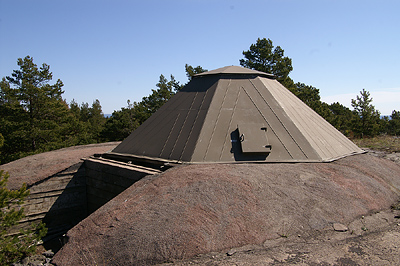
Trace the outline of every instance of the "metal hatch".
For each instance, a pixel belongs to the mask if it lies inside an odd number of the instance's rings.
[[[270,153],[272,148],[268,141],[267,134],[267,127],[263,125],[246,123],[238,125],[239,139],[240,144],[241,142],[242,153],[256,153],[261,154]]]

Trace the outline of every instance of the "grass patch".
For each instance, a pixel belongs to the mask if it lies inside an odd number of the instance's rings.
[[[388,152],[400,152],[400,137],[395,136],[381,135],[382,136],[377,136],[372,138],[368,138],[352,139],[353,142],[361,148],[368,148],[374,150],[378,150]]]

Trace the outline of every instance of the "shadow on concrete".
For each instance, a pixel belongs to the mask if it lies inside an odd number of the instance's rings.
[[[78,163],[44,181],[42,185],[48,190],[43,191],[43,205],[47,205],[45,201],[52,205],[43,219],[43,221],[48,229],[48,233],[43,240],[46,249],[51,249],[55,252],[60,249],[66,240],[64,234],[70,229],[88,216],[87,207],[86,180],[84,164]]]

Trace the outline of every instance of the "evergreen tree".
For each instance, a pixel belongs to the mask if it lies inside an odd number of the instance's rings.
[[[378,134],[380,130],[380,115],[379,111],[375,110],[375,108],[372,104],[373,99],[370,97],[370,93],[364,89],[360,93],[361,95],[356,97],[356,99],[351,99],[351,104],[354,109],[355,118],[353,120],[353,130],[356,135],[361,137],[368,136],[374,136]]]
[[[102,132],[102,137],[108,141],[112,141],[121,140],[125,139],[129,134],[139,126],[139,122],[136,115],[136,109],[137,103],[135,102],[132,104],[128,99],[128,107],[122,109],[118,111],[114,111],[111,117],[106,121],[104,129]]]
[[[50,85],[49,83],[52,79],[52,74],[49,65],[44,64],[39,68],[33,62],[33,58],[28,56],[23,59],[19,57],[18,62],[19,70],[14,70],[10,78],[8,75],[6,78],[8,82],[12,87],[7,98],[17,101],[28,114],[28,119],[27,124],[24,130],[26,134],[30,139],[31,151],[35,151],[44,144],[53,141],[55,137],[55,132],[62,121],[62,116],[68,111],[67,106],[61,97],[64,91],[62,91],[63,84],[61,80],[57,80],[56,84]]]
[[[329,122],[337,129],[347,136],[350,136],[352,131],[352,122],[354,119],[354,113],[348,108],[338,102],[334,102],[336,103],[333,103],[328,106],[330,113],[325,119]]]
[[[114,111],[112,115],[105,124],[105,127],[101,134],[103,138],[110,141],[117,140],[121,140],[128,136],[130,133],[145,121],[163,105],[178,91],[184,86],[180,84],[180,82],[175,80],[173,74],[168,82],[164,75],[160,75],[159,81],[156,85],[157,89],[152,89],[152,93],[148,96],[142,98],[142,101],[131,104],[128,99],[128,108],[123,108],[119,111]],[[199,66],[193,69],[191,66],[185,65],[188,77],[190,76],[189,72],[194,75],[198,71],[205,71]]]
[[[319,91],[318,89],[312,86],[302,83],[298,82],[292,87],[288,89],[294,94],[301,100],[314,110],[316,111],[321,107],[321,103]]]
[[[289,74],[293,69],[292,64],[292,60],[288,57],[284,57],[284,50],[279,46],[274,47],[272,41],[269,39],[264,38],[262,39],[258,38],[255,44],[251,44],[250,49],[246,51],[242,51],[245,58],[240,60],[240,64],[241,66],[275,75],[278,81],[287,88],[293,87],[294,83],[289,76]]]
[[[88,121],[90,126],[89,131],[92,136],[92,142],[101,142],[101,137],[100,135],[103,129],[106,122],[106,118],[104,116],[100,102],[97,98],[92,104],[92,105],[89,109],[89,117]]]
[[[0,131],[2,135],[4,140],[3,147],[0,147],[0,162],[5,163],[20,158],[22,154],[29,152],[31,147],[30,142],[29,136],[24,133],[28,131],[29,122],[27,122],[29,118],[27,113],[20,104],[15,104],[15,102],[10,101],[4,102],[0,104]],[[3,89],[8,83],[3,80],[0,85]]]
[[[188,77],[189,82],[191,81],[194,75],[202,73],[208,71],[207,69],[203,69],[201,66],[194,67],[190,65],[186,64],[185,65],[186,76]]]
[[[400,111],[393,110],[391,116],[391,118],[388,122],[388,132],[389,134],[399,136],[400,134]]]
[[[65,127],[65,131],[62,133],[63,137],[63,142],[66,147],[71,146],[87,144],[92,143],[90,138],[88,122],[84,122],[80,120],[81,115],[80,112],[80,108],[76,101],[73,99],[69,106],[69,113],[67,119],[67,127]]]
[[[75,100],[74,98],[70,103],[69,106],[71,112],[75,117],[80,118],[80,109],[79,105]]]
[[[4,138],[2,134],[0,132],[0,146],[1,148],[4,144]]]
[[[89,104],[84,102],[83,102],[80,107],[80,118],[79,116],[80,121],[87,122],[89,121],[90,117],[90,113]]]
[[[73,145],[79,145],[84,144],[97,143],[102,141],[101,134],[107,119],[104,116],[100,102],[97,98],[89,108],[89,103],[83,103],[79,106],[75,100],[72,100],[69,107],[72,117],[69,121],[70,131],[73,132],[71,137]]]
[[[0,131],[4,138],[4,145],[0,151],[0,162],[4,163],[32,154],[78,144],[80,136],[75,135],[85,130],[77,117],[77,111],[76,104],[72,104],[72,111],[62,98],[63,90],[62,91],[63,84],[61,80],[57,80],[54,84],[50,84],[53,77],[48,64],[43,64],[40,68],[33,62],[33,58],[28,56],[23,59],[19,58],[17,62],[19,69],[13,71],[12,75],[4,78],[0,81]]]
[[[138,103],[135,107],[135,114],[140,125],[146,120],[164,104],[178,91],[183,87],[178,81],[176,81],[173,75],[170,76],[171,78],[169,82],[163,75],[160,75],[159,81],[156,85],[157,89],[156,90],[152,89],[152,94],[146,97],[143,97],[142,101]]]

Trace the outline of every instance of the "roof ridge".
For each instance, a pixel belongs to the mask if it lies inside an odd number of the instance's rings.
[[[274,78],[276,77],[272,74],[260,71],[242,67],[241,66],[237,66],[231,65],[233,66],[227,66],[209,71],[201,73],[194,75],[196,78],[197,76],[214,75],[229,74],[252,75],[261,76],[269,78]]]

